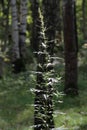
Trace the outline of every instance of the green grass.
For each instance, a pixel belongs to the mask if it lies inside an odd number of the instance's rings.
[[[28,75],[26,72],[25,74],[15,75],[11,75],[7,77],[7,76],[0,80],[0,129],[3,130],[28,130],[28,127],[32,125],[33,125],[33,107],[32,105],[34,100],[34,96],[30,91],[31,88],[34,87],[35,83],[34,77],[32,75]]]
[[[86,130],[87,128],[87,74],[85,69],[85,71],[83,74],[84,69],[83,67],[83,70],[79,71],[79,77],[78,81],[79,95],[76,97],[64,96],[63,99],[63,103],[58,105],[57,105],[54,116],[55,121],[55,125],[56,127],[65,128],[68,130]]]
[[[19,75],[8,74],[8,76],[4,76],[4,78],[0,80],[0,130],[32,130],[33,122],[33,116],[34,108],[32,104],[33,104],[34,100],[34,94],[30,92],[30,88],[31,90],[34,86],[35,88],[35,76],[29,73],[30,72],[24,72],[26,73],[17,74]],[[54,115],[55,127],[58,128],[60,129],[58,130],[64,130],[65,128],[68,130],[86,130],[87,128],[87,72],[86,68],[84,71],[84,69],[86,66],[82,64],[81,65],[79,68],[79,80],[78,78],[79,95],[76,97],[65,96],[61,98],[58,97],[54,99],[57,101],[58,100],[63,100],[63,103],[56,103],[55,109],[54,110]],[[56,87],[60,87],[63,86],[63,82],[61,85],[61,83]],[[65,71],[63,69],[59,71]]]

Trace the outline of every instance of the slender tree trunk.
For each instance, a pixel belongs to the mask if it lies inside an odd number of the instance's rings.
[[[53,55],[54,46],[55,38],[56,25],[57,17],[56,17],[57,3],[59,1],[55,0],[56,1],[52,0],[48,1],[50,0],[43,0],[43,9],[44,21],[47,29],[46,34],[46,35],[48,39],[49,44],[48,45],[48,51],[50,55]]]
[[[26,55],[26,36],[27,22],[27,10],[28,0],[21,0],[20,3],[20,20],[19,33],[19,45],[20,53],[20,57],[24,59],[25,57],[26,59],[25,53]]]
[[[2,32],[2,38],[0,40],[0,54],[1,52],[0,61],[0,78],[2,78],[4,73],[5,64],[4,57],[2,56],[5,51],[6,51],[8,40],[8,30],[9,26],[8,23],[9,19],[8,21],[9,9],[9,2],[10,4],[9,0],[7,3],[3,0],[0,1],[1,6],[1,10],[3,14],[2,23],[1,21],[1,26],[3,26],[3,31],[1,28]]]
[[[12,56],[13,60],[14,62],[15,60],[20,58],[19,49],[19,36],[18,23],[17,11],[16,0],[11,0],[11,5],[12,19],[12,35],[13,49],[13,58]]]
[[[58,0],[56,4],[57,4],[56,15],[56,31],[55,29],[56,33],[55,31],[56,35],[55,33],[56,37],[56,40],[55,38],[56,42],[56,46],[60,45],[61,43],[62,37],[61,36],[62,26],[61,22],[62,24],[61,19],[62,18],[61,15],[62,15],[61,12],[61,0]]]
[[[4,61],[2,57],[0,57],[0,79],[2,79],[3,75],[4,63]]]
[[[26,58],[25,51],[26,53],[26,43],[25,45],[26,39],[26,35],[27,19],[27,2],[29,1],[25,0],[21,0],[20,3],[20,10],[19,17],[21,18],[18,18],[18,13],[16,0],[11,0],[12,14],[12,34],[13,50],[13,61],[12,59],[14,67],[13,68],[15,73],[18,73],[25,70],[25,63],[24,59]],[[17,24],[20,23],[20,26]]]
[[[26,59],[26,36],[27,22],[27,8],[28,0],[20,0],[20,4],[19,17],[19,24],[20,22],[19,29],[19,48],[20,58],[19,63],[21,70],[19,71],[25,71],[26,67],[25,68],[26,62],[25,63]]]
[[[18,23],[18,19],[17,15],[18,17],[17,13],[17,9],[16,0],[11,0],[11,5],[12,19],[12,45],[13,43],[12,48],[12,56],[13,70],[16,74],[17,73],[20,71],[20,63],[19,65],[20,61],[19,63],[20,56],[19,49],[19,32]]]
[[[65,51],[65,87],[64,92],[67,94],[77,95],[78,94],[77,79],[78,75],[77,74],[77,57],[78,47],[77,34],[76,19],[75,1],[73,0],[63,0],[63,14],[64,30],[64,35]]]
[[[32,32],[31,45],[33,49],[33,51],[36,51],[37,52],[39,48],[39,41],[38,43],[39,39],[40,25],[39,17],[38,8],[39,4],[39,0],[32,0],[31,2],[32,6],[31,4],[32,11],[32,15],[33,23],[32,28]]]
[[[83,27],[82,26],[83,34],[84,41],[87,41],[87,33],[86,20],[86,1],[84,0],[82,0],[82,15],[83,19],[82,23]]]
[[[2,5],[3,19],[4,31],[8,33],[6,34],[8,34],[9,24],[9,16],[8,18],[9,14],[10,1],[7,2],[7,4],[4,0],[2,1]],[[6,46],[8,42],[8,36],[9,35],[5,35],[4,38],[4,44],[2,50],[4,51],[6,48]]]

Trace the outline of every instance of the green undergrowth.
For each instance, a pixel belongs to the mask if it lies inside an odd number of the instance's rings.
[[[58,130],[85,130],[87,129],[87,73],[86,69],[85,70],[84,72],[84,67],[85,69],[86,67],[87,68],[86,64],[83,64],[83,65],[79,67],[79,72],[78,83],[79,95],[74,97],[70,96],[68,96],[64,95],[61,100],[63,100],[63,103],[57,104],[55,110],[54,114],[55,126],[56,128],[60,128]],[[63,86],[62,88],[60,84],[61,89],[59,88],[62,92],[63,90]],[[83,69],[80,69],[81,68]]]
[[[33,109],[34,95],[31,91],[32,89],[35,85],[35,76],[26,72],[27,73],[22,73],[17,75],[13,75],[13,74],[6,76],[2,79],[0,81],[0,130],[27,130],[26,128],[32,125],[33,125]]]
[[[9,75],[2,77],[4,78],[0,80],[0,130],[33,130],[33,125],[34,105],[34,99],[33,88],[35,88],[36,81],[35,80],[35,74],[32,72],[23,72],[25,73],[17,74],[18,75],[12,74],[7,74]],[[87,128],[87,73],[86,68],[84,72],[84,68],[86,67],[86,64],[81,65],[79,68],[79,76],[78,81],[79,95],[75,97],[72,97],[64,95],[61,96],[61,95],[59,92],[56,98],[54,96],[54,105],[55,103],[54,110],[54,114],[55,128],[58,128],[58,130],[86,130]],[[63,66],[62,66],[58,68],[54,68],[58,71],[60,71],[59,75],[58,76],[59,80],[58,85],[57,85],[54,87],[58,90],[59,88],[62,95],[63,88],[64,84],[63,86],[64,77],[60,78],[60,77],[64,75],[64,70]]]

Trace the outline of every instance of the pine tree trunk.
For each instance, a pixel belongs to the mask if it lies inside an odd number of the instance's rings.
[[[78,47],[77,34],[76,19],[75,3],[75,1],[73,0],[66,0],[66,1],[64,0],[63,3],[63,14],[64,30],[64,35],[65,51],[65,87],[64,92],[67,94],[77,95],[78,94],[77,79],[78,75],[77,74],[77,57]]]

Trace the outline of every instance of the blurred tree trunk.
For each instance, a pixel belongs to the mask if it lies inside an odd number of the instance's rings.
[[[5,2],[5,0],[3,0],[2,3],[2,7],[3,17],[3,21],[4,31],[8,34],[9,32],[9,11],[10,5],[10,1]],[[8,41],[8,35],[5,35],[4,36],[4,44],[2,50],[4,51],[6,48]]]
[[[2,28],[2,38],[3,44],[1,46],[2,51],[4,52],[7,47],[8,41],[9,27],[9,19],[8,15],[9,17],[9,12],[10,2],[8,1],[7,3],[5,0],[1,0],[3,1],[0,1],[2,14],[3,15],[1,24]],[[7,35],[3,35],[6,33],[7,33]]]
[[[65,87],[64,92],[67,94],[77,95],[78,93],[77,78],[78,77],[77,72],[77,58],[78,46],[77,33],[76,18],[76,12],[75,1],[73,0],[63,0],[63,14],[64,30],[64,35],[65,51]]]
[[[26,43],[25,45],[26,39],[26,34],[27,18],[27,2],[29,1],[25,0],[26,1],[22,0],[21,0],[19,4],[20,6],[20,12],[19,12],[18,11],[17,4],[16,0],[11,0],[11,4],[12,18],[12,38],[13,46],[12,51],[13,55],[12,58],[14,73],[18,73],[25,70],[25,63],[24,59],[26,58],[25,51],[26,53]],[[17,24],[20,23],[20,26]],[[18,16],[18,12],[19,14]]]
[[[82,30],[83,28],[83,35],[84,41],[87,41],[87,27],[85,26],[87,26],[86,22],[87,24],[86,19],[86,0],[82,0],[82,15],[83,19],[82,23],[83,27]]]
[[[61,36],[62,26],[61,22],[62,24],[61,20],[62,16],[61,18],[62,14],[61,13],[61,0],[58,0],[56,4],[57,4],[56,15],[56,32],[55,33],[56,37],[55,41],[56,39],[56,43],[57,45],[56,46],[60,45],[62,39]]]
[[[3,75],[4,64],[3,57],[0,57],[0,79],[2,79]]]
[[[18,71],[19,67],[18,64],[19,58],[20,60],[19,46],[19,36],[18,23],[18,19],[17,15],[18,17],[17,13],[17,9],[16,0],[11,0],[11,5],[12,19],[12,42],[13,46],[12,49],[12,60],[14,67],[13,67],[15,72]]]
[[[4,55],[6,52],[6,51],[8,44],[8,33],[9,23],[8,25],[9,17],[8,19],[9,13],[9,1],[7,2],[4,1],[6,0],[1,0],[0,3],[1,10],[0,10],[2,14],[2,16],[0,26],[2,36],[0,36],[0,78],[2,78],[4,73],[5,64],[5,60],[6,56]]]
[[[20,56],[23,67],[24,68],[25,68],[25,64],[26,54],[26,36],[27,22],[27,10],[28,0],[21,0],[20,3],[20,15],[19,13],[20,17],[19,15],[20,19],[19,32],[19,46]]]
[[[33,5],[31,5],[32,15],[33,22],[32,27],[32,32],[31,45],[33,49],[33,51],[36,51],[37,53],[39,46],[39,37],[40,27],[39,14],[38,12],[39,0],[31,0],[31,4]]]
[[[52,0],[48,1],[50,0],[43,0],[43,12],[44,20],[47,31],[46,32],[46,37],[49,39],[47,39],[49,43],[48,45],[48,49],[49,55],[53,55],[54,46],[55,40],[56,25],[57,17],[56,18],[57,8],[57,2],[59,1],[55,0],[56,1]]]

